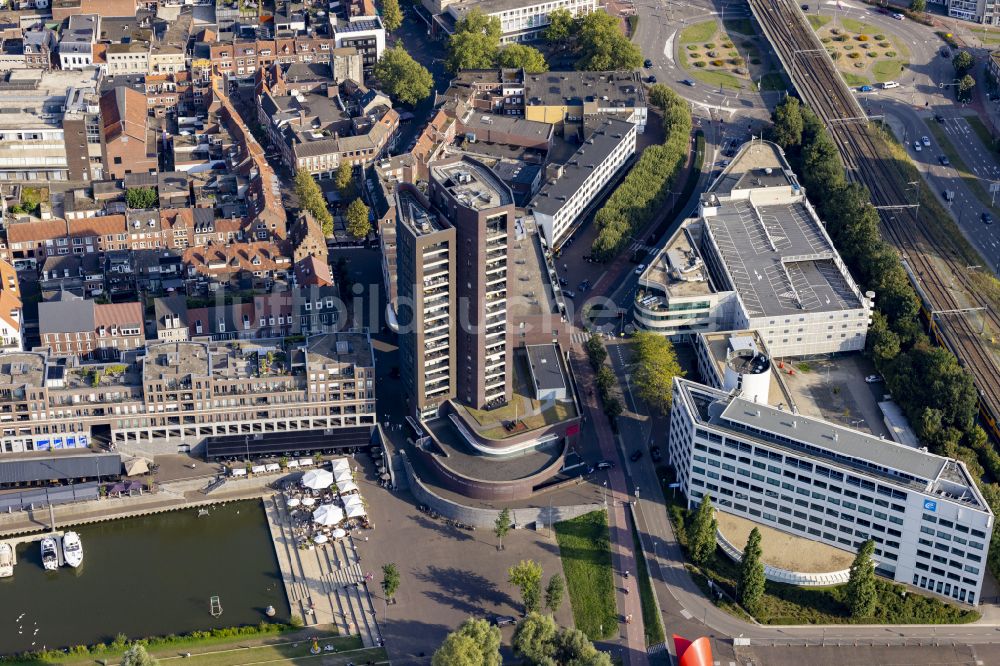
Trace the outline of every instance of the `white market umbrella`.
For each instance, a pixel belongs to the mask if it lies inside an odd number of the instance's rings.
[[[350,462],[345,458],[338,458],[331,461],[331,468],[335,474],[339,471],[343,470],[344,471],[350,472],[351,470]]]
[[[329,526],[335,525],[341,522],[344,518],[344,511],[332,504],[324,504],[317,508],[313,515],[313,521],[319,524]]]
[[[302,505],[305,506],[311,506],[315,504],[315,498],[309,497],[302,499]]]
[[[342,482],[338,481],[337,484],[340,494],[343,495],[348,492],[358,490],[358,485],[351,480],[347,480]]]
[[[348,470],[342,470],[338,469],[333,472],[334,478],[339,485],[340,483],[353,480],[353,474]]]
[[[292,497],[294,498],[290,498],[287,502],[287,506],[293,508],[299,506],[301,502],[299,498]]]
[[[332,473],[323,469],[316,469],[306,472],[303,476],[301,482],[304,487],[315,490],[320,490],[329,488],[334,482]]]
[[[341,538],[346,537],[347,533],[344,529],[336,528],[332,533],[333,538]]]
[[[318,534],[313,539],[314,543],[319,544],[323,544],[328,541],[328,537],[324,534]]]
[[[363,506],[358,505],[354,505],[347,509],[347,516],[350,518],[356,518],[368,516]]]
[[[363,501],[359,495],[350,495],[343,497],[345,508],[345,510],[349,509],[352,507],[359,507],[364,508]]]

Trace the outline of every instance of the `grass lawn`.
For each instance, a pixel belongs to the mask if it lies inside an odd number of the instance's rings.
[[[746,87],[747,83],[734,75],[721,71],[706,71],[696,68],[691,68],[689,71],[694,79],[714,87],[721,87],[735,89],[742,89]]]
[[[878,60],[872,67],[872,72],[877,82],[883,82],[898,78],[901,73],[904,63],[899,60]]]
[[[872,35],[883,32],[878,27],[855,19],[845,18],[841,18],[839,21],[843,28],[851,32]]]
[[[761,77],[759,87],[761,91],[776,91],[785,90],[789,87],[783,74],[779,72],[769,72]]]
[[[642,547],[634,524],[633,523],[632,532],[634,548],[637,558],[637,571],[645,639],[647,646],[659,644],[665,642],[665,634],[660,611],[654,595],[649,572]]]
[[[307,641],[294,645],[267,646],[201,655],[194,655],[189,659],[185,659],[183,663],[201,666],[237,666],[278,662],[312,664],[327,666],[339,666],[351,663],[366,663],[371,660],[377,663],[388,663],[388,657],[384,648],[372,648],[341,653],[322,652],[319,656],[310,654],[311,643]]]
[[[756,34],[752,20],[745,18],[740,18],[738,19],[729,19],[724,21],[724,27],[729,32],[735,32],[744,35],[752,36]]]
[[[819,29],[831,21],[831,17],[814,14],[808,14],[807,19],[815,31]]]
[[[592,640],[609,638],[617,634],[618,623],[612,567],[609,526],[606,512],[602,510],[589,513],[574,519],[556,523],[555,529],[572,608],[576,628],[582,631]]]
[[[847,84],[854,87],[865,85],[869,85],[872,83],[868,78],[849,72],[840,71],[841,74]]]
[[[846,595],[846,585],[822,588],[806,588],[776,583],[768,581],[757,620],[763,624],[849,624],[855,622],[850,618]],[[874,617],[860,620],[862,624],[960,624],[977,621],[979,613],[948,604],[936,598],[926,597],[910,591],[903,597],[904,588],[880,577],[877,581],[879,600]],[[708,597],[707,578],[733,598],[739,574],[739,565],[729,558],[718,548],[707,564],[699,569],[686,565],[694,580]],[[682,546],[686,547],[685,523],[687,515],[680,492],[675,499],[667,485],[674,480],[668,468],[660,468],[657,473],[664,483],[663,490],[668,503],[668,513]],[[720,601],[714,598],[716,605],[745,620],[745,611],[724,598]]]
[[[1000,149],[991,132],[978,116],[964,116],[966,120],[983,143],[986,148],[992,150],[1000,150]]]
[[[696,23],[684,29],[680,34],[680,44],[683,45],[694,43],[701,44],[709,41],[715,34],[718,28],[717,20],[712,19],[707,21]]]

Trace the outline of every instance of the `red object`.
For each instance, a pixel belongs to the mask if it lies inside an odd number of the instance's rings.
[[[713,666],[711,649],[708,637],[701,637],[692,642],[680,636],[675,634],[673,639],[678,660],[678,666]]]
[[[580,432],[580,428],[579,424],[573,424],[568,426],[566,430],[566,436],[571,436],[576,435]]]

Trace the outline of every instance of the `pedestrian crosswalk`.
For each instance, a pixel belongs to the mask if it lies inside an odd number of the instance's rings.
[[[629,247],[629,252],[633,253],[639,251],[651,252],[655,250],[654,246],[647,245],[638,241],[634,241]]]
[[[584,344],[590,337],[590,333],[583,331],[577,331],[572,334],[572,343]]]

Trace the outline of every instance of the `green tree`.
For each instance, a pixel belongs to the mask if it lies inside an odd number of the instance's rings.
[[[717,522],[715,518],[710,493],[703,496],[701,503],[695,512],[687,531],[688,551],[693,562],[700,565],[708,561],[715,551],[716,541]]]
[[[972,91],[976,84],[975,80],[970,74],[965,74],[960,80],[957,87],[957,97],[958,101],[967,102],[971,101],[972,95]]]
[[[123,654],[121,660],[121,666],[155,666],[159,663],[157,659],[149,655],[145,646],[138,643],[133,643]]]
[[[785,148],[796,147],[801,144],[804,125],[799,99],[789,95],[785,101],[777,106],[772,115],[773,124],[771,130],[771,139]]]
[[[456,23],[455,30],[449,41],[449,54],[446,65],[453,73],[465,69],[487,69],[495,66],[500,45],[501,26],[498,18],[488,16],[477,8],[472,10]]]
[[[592,367],[595,371],[602,367],[607,357],[607,353],[600,335],[597,333],[592,333],[585,343],[585,348]]]
[[[761,560],[762,555],[761,534],[758,528],[754,527],[751,531],[743,553],[739,581],[739,601],[751,613],[758,612],[760,603],[764,593],[765,583],[764,565]]]
[[[635,355],[631,370],[633,383],[637,390],[638,396],[661,415],[668,415],[672,402],[673,381],[675,377],[683,377],[685,373],[678,362],[675,351],[670,341],[663,335],[647,331],[640,331],[633,336],[632,345]]]
[[[498,65],[505,68],[522,68],[528,73],[536,73],[547,72],[549,68],[542,53],[535,48],[521,44],[512,44],[505,47],[499,52]]]
[[[564,597],[565,589],[565,583],[563,577],[557,573],[550,578],[545,590],[545,604],[551,613],[556,613],[561,606]]]
[[[403,21],[403,15],[398,0],[382,0],[382,6],[381,17],[386,31],[393,32],[399,28]]]
[[[370,232],[372,227],[369,218],[369,209],[360,198],[356,198],[350,204],[346,212],[346,227],[348,232],[356,239],[364,239]]]
[[[958,51],[953,57],[952,61],[956,77],[961,77],[971,70],[974,65],[974,57],[967,51]]]
[[[433,655],[432,666],[500,666],[501,658],[499,650],[501,639],[499,628],[491,625],[486,620],[470,618],[461,624],[457,630],[448,635],[441,647]]]
[[[298,169],[295,174],[294,190],[301,208],[310,212],[317,221],[321,224],[325,234],[329,237],[333,232],[333,218],[327,207],[325,199],[320,188],[309,172],[303,169]]]
[[[552,660],[555,650],[555,644],[558,633],[558,629],[552,617],[542,615],[536,612],[531,612],[520,621],[515,629],[512,639],[512,647],[516,655],[531,664],[555,664]]]
[[[158,203],[158,197],[156,189],[149,187],[139,187],[135,188],[130,188],[126,190],[126,203],[129,209],[147,209],[155,207]]]
[[[857,619],[870,617],[874,615],[877,599],[877,591],[875,569],[873,557],[875,546],[873,540],[868,540],[860,548],[850,568],[849,580],[847,584],[847,597],[852,618]]]
[[[621,31],[618,19],[602,11],[590,13],[583,17],[578,34],[578,46],[581,56],[576,65],[576,69],[586,71],[632,70],[639,68],[643,60],[639,47],[632,43]]]
[[[613,666],[610,657],[606,654],[597,650],[593,644],[582,631],[574,628],[565,628],[557,635],[555,650],[555,663],[570,666]]]
[[[498,550],[503,550],[503,538],[509,533],[511,526],[511,517],[510,510],[505,507],[500,512],[494,524],[494,533],[498,539]]]
[[[353,167],[351,163],[345,160],[339,164],[334,174],[334,183],[342,197],[346,198],[352,195],[354,190]]]
[[[911,0],[909,7],[912,11],[917,12],[924,12],[926,9],[926,0]]]
[[[648,98],[651,103],[662,111],[664,111],[672,105],[677,97],[675,92],[664,84],[658,83],[650,87],[648,93]]]
[[[561,45],[569,41],[575,30],[576,26],[576,22],[572,13],[568,9],[560,8],[549,13],[549,18],[550,24],[543,32],[543,38],[548,42],[552,44]]]
[[[433,87],[433,77],[427,69],[417,62],[400,45],[385,50],[373,69],[373,73],[388,93],[403,104],[415,105],[429,96]]]
[[[517,564],[510,567],[508,571],[509,582],[519,588],[526,613],[536,612],[540,609],[542,568],[538,563],[531,560],[523,560]]]
[[[382,589],[387,599],[394,603],[395,601],[395,594],[399,588],[401,580],[399,571],[397,567],[394,563],[388,563],[382,566],[383,579],[382,584]]]

